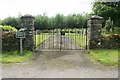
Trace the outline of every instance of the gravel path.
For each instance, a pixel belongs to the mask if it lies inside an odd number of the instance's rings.
[[[2,67],[2,74],[3,78],[118,78],[118,68],[112,67],[106,67],[95,62],[89,57],[89,54],[86,54],[85,51],[81,50],[71,50],[73,51],[67,50],[69,51],[39,51],[35,53],[34,54],[34,58],[32,60],[22,63],[17,63],[3,64]],[[44,42],[47,43],[47,42],[48,41]],[[66,38],[65,40],[67,40]],[[57,37],[56,38],[57,40]]]

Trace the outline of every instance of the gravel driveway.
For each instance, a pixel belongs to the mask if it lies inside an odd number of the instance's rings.
[[[2,64],[2,74],[3,78],[118,78],[118,68],[116,67],[107,67],[102,65],[95,62],[90,58],[89,54],[85,53],[85,51],[83,50],[77,50],[55,51],[42,51],[38,50],[34,55],[33,59],[30,60],[26,62],[22,63],[18,63]],[[45,44],[49,43],[46,40]],[[67,44],[66,47],[67,49]],[[65,40],[67,40],[66,38]],[[57,40],[57,37],[56,38]]]

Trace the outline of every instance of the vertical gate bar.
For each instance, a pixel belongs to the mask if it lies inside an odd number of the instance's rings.
[[[61,45],[62,47],[62,37],[61,32],[62,30],[60,28],[60,52],[62,48]]]
[[[50,44],[50,49],[52,49],[52,30],[51,28],[51,33]]]
[[[85,28],[84,30],[84,46],[83,46],[85,50]]]
[[[35,30],[35,48],[37,48],[36,44],[37,46],[37,39],[36,41],[37,37],[37,34]]]
[[[65,27],[65,37],[64,35],[65,39],[65,45],[64,49],[66,49],[66,45],[67,45],[66,41],[67,39],[66,35],[67,29]]]
[[[64,46],[64,50],[65,48],[65,34],[63,36],[64,38],[64,45],[63,43]],[[64,34],[65,32],[65,31],[64,29]]]
[[[82,50],[83,48],[83,44],[84,46],[83,40],[84,36],[83,38],[83,26],[82,29]]]
[[[83,30],[84,31],[83,38],[84,36],[83,44],[84,42],[83,48],[84,50],[85,42],[85,30]],[[84,28],[83,27],[83,29],[84,29]]]
[[[78,30],[79,32],[78,37],[79,43],[80,41],[79,46],[79,50],[80,48],[81,43],[80,38],[80,27]]]
[[[45,46],[44,41],[44,30],[43,33],[43,45],[44,43],[43,48],[44,50],[44,44]]]
[[[38,34],[37,32],[38,42],[38,43],[40,43],[40,39],[41,32],[40,29]],[[39,49],[42,47],[40,46],[42,45],[38,44],[40,45]]]
[[[70,40],[69,31],[70,33],[69,29],[68,27],[68,40],[70,44]]]
[[[50,48],[48,49],[51,49],[51,36],[52,38],[51,32],[51,28],[50,30]]]
[[[82,42],[81,48],[82,50],[83,42],[83,34],[82,36],[83,32],[83,29],[81,29],[81,44]]]
[[[53,30],[53,50],[54,48],[54,28]]]
[[[75,29],[75,50],[76,48],[76,27]]]
[[[60,48],[60,32],[58,28],[58,36],[59,34],[58,39],[58,51]]]
[[[77,30],[79,31],[78,36],[78,41],[80,41],[80,28]],[[81,41],[79,44],[79,48],[78,49],[80,50]]]
[[[36,36],[35,38],[36,34],[35,36],[36,33],[34,33],[34,49],[36,49]]]
[[[43,31],[43,51],[44,49],[44,29]]]
[[[39,44],[36,44],[40,46],[40,40],[41,31],[39,29],[39,31],[36,36],[37,36],[38,40],[38,42]],[[38,48],[40,49],[41,47]]]
[[[71,29],[72,31],[71,30],[70,34],[72,35],[70,36],[75,36],[73,35],[75,34],[71,33],[72,32],[73,32],[73,30],[73,29]],[[72,49],[72,43],[73,39],[71,38],[70,37],[71,41],[71,51]],[[74,38],[75,37],[73,37],[73,38]]]
[[[67,40],[66,41],[65,49],[67,49],[67,41],[69,43],[68,38],[68,29],[66,27],[66,35],[65,35]],[[68,44],[68,45],[69,45],[69,44]]]
[[[84,27],[83,29],[83,50],[84,48]]]
[[[49,45],[48,49],[50,49],[50,28],[48,32],[49,38],[48,47]]]
[[[88,34],[87,36],[88,31],[87,33],[87,26],[86,28],[86,43],[85,48],[87,51],[87,38]]]
[[[44,45],[43,49],[45,49],[45,44],[46,46],[45,39],[45,30],[43,34]]]
[[[82,27],[81,29],[81,50],[82,48]]]
[[[80,41],[81,34],[80,36],[81,32],[79,27],[79,37],[78,37],[80,42],[79,46],[79,50],[81,46],[81,39]]]
[[[43,40],[43,29],[42,31],[42,42]],[[43,48],[43,42],[42,44],[42,50]]]
[[[82,33],[83,39],[83,43],[82,41],[83,45],[82,48],[83,50],[84,42],[84,28],[83,31],[83,35]]]

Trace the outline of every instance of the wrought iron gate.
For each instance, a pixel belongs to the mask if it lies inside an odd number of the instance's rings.
[[[51,50],[49,51],[56,50],[77,50],[86,49],[87,37],[87,30],[84,28],[79,29],[77,28],[73,29],[67,28],[65,29],[57,29],[41,30],[36,30],[35,33],[35,37],[34,35],[35,39],[34,37],[35,41],[34,39],[35,44],[35,48],[39,49],[40,50],[44,51]]]

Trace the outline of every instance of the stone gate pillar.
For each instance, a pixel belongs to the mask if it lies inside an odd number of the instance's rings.
[[[93,49],[97,48],[101,48],[101,34],[102,22],[103,18],[99,16],[95,15],[91,17],[90,18],[88,21],[88,27],[90,32],[88,33],[90,33],[89,36],[90,40],[89,38],[90,41],[89,42],[89,48]]]
[[[23,48],[29,50],[33,51],[34,49],[34,38],[33,40],[34,36],[34,17],[30,15],[29,16],[28,14],[21,17],[22,25],[21,23],[22,27],[26,30],[24,30],[26,38],[25,38],[23,46],[25,47]]]

